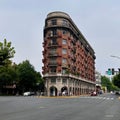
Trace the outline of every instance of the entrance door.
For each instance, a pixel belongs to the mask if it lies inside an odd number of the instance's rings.
[[[50,88],[50,96],[57,96],[57,88],[53,86],[51,87]]]

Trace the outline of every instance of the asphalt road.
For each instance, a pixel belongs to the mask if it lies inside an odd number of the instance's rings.
[[[120,101],[118,98],[118,96],[111,94],[103,94],[103,95],[95,97],[87,96],[83,96],[75,98],[39,98],[35,96],[25,97],[0,97],[0,120],[120,120]]]

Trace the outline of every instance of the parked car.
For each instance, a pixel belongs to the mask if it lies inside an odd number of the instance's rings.
[[[93,96],[97,96],[97,92],[95,91],[93,91],[93,93],[92,91],[90,95]]]
[[[25,92],[24,91],[23,96],[27,96],[36,95],[34,94],[36,93],[32,92],[27,91],[29,92]]]

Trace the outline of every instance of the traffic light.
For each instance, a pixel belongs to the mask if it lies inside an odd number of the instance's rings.
[[[112,75],[114,75],[115,71],[114,72],[114,68],[112,68]]]
[[[110,75],[112,74],[112,72],[110,68],[108,68],[107,74]]]

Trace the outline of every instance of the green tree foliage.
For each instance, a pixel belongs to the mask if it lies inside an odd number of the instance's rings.
[[[13,58],[15,53],[14,47],[11,46],[11,42],[7,42],[7,41],[5,38],[3,44],[1,41],[0,44],[0,66],[9,66],[7,65],[11,64],[10,58]]]
[[[14,84],[12,83],[16,82],[17,78],[17,74],[15,70],[12,66],[8,66],[10,67],[1,67],[0,72],[0,81],[2,81],[7,85]]]
[[[15,52],[14,47],[11,46],[11,42],[7,42],[7,41],[5,38],[3,44],[1,41],[0,44],[0,93],[3,89],[4,88],[9,85],[13,85],[17,78],[16,76],[17,76],[16,72],[12,64],[12,61],[10,59],[14,57]]]
[[[32,66],[28,60],[24,61],[18,65],[18,71],[19,79],[19,83],[20,89],[21,87],[23,91],[25,91],[33,89],[33,88],[35,85],[36,84],[35,73],[34,67]]]
[[[28,60],[27,60],[25,61],[24,61],[18,65],[17,72],[18,70],[19,83],[19,85],[18,83],[20,90],[21,88],[21,92],[28,91],[36,90],[39,85],[43,84],[42,78],[39,72],[36,72],[33,66],[33,64],[32,66]]]
[[[44,82],[40,73],[38,72],[36,72],[36,78],[37,82],[36,86],[36,90],[39,91],[39,90],[43,92],[44,90]]]
[[[3,92],[4,90],[4,94],[6,94],[5,90],[6,92],[6,87],[9,86],[13,87],[12,86],[17,83],[18,77],[16,70],[15,71],[13,64],[12,66],[4,67],[5,66],[0,67],[0,92]]]
[[[119,88],[120,88],[120,74],[118,74],[114,76],[112,80],[113,84]]]
[[[16,91],[20,93],[21,90],[21,93],[28,90],[37,90],[35,91],[39,90],[44,89],[44,85],[42,77],[40,73],[35,71],[34,67],[30,63],[28,60],[24,61],[21,63],[17,65],[18,64],[12,63],[12,60],[9,60],[14,57],[15,52],[14,47],[11,46],[11,42],[7,42],[7,41],[8,40],[4,39],[4,43],[0,42],[0,93],[2,93],[3,89],[5,92],[5,87],[8,86],[17,85]]]
[[[102,86],[107,87],[107,90],[110,91],[114,88],[112,88],[112,83],[111,83],[109,78],[105,76],[102,76],[101,78],[101,82]]]

